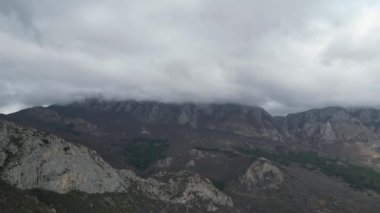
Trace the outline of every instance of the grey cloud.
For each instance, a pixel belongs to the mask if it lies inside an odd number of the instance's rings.
[[[0,12],[8,16],[12,16],[17,19],[24,25],[27,27],[31,26],[32,24],[32,18],[31,14],[26,5],[23,4],[22,1],[16,0],[4,0],[0,1]]]
[[[11,33],[17,34],[25,39],[31,39],[38,43],[40,42],[41,37],[40,33],[37,28],[34,24],[33,16],[32,12],[29,7],[31,3],[26,1],[20,0],[0,0],[0,14],[4,15],[1,17],[3,20],[0,19],[0,23],[1,21],[3,26],[6,21],[5,25],[9,25],[3,27],[3,31],[7,31]]]
[[[360,106],[376,106],[380,104],[376,97],[379,90],[380,80],[378,56],[379,52],[380,24],[379,20],[380,4],[375,1],[359,1],[328,0],[316,1],[294,0],[285,1],[264,0],[198,0],[188,1],[166,0],[160,1],[114,0],[106,1],[98,0],[68,1],[48,0],[31,1],[23,0],[0,0],[0,110],[5,113],[21,107],[67,102],[93,95],[101,95],[106,98],[121,99],[150,99],[172,102],[190,101],[199,102],[233,102],[261,106],[276,114],[280,114],[329,105]]]

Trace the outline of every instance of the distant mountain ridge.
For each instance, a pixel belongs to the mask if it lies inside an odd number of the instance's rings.
[[[179,104],[148,101],[108,101],[100,99],[89,99],[66,105],[54,105],[45,108],[39,107],[24,110],[5,116],[12,120],[27,125],[34,122],[31,127],[40,127],[36,123],[49,126],[53,123],[60,124],[64,123],[71,131],[84,133],[89,131],[93,134],[102,134],[99,127],[105,122],[111,128],[117,129],[121,127],[138,129],[148,125],[161,128],[167,125],[166,129],[187,128],[196,131],[202,130],[228,133],[240,136],[285,143],[299,144],[317,149],[324,149],[328,152],[335,152],[341,146],[348,145],[343,152],[347,155],[352,155],[351,151],[359,148],[360,156],[366,155],[377,156],[376,152],[380,144],[380,110],[368,108],[355,108],[329,107],[290,114],[286,116],[273,116],[260,107],[248,106],[233,104],[197,104],[189,103]],[[373,160],[377,162],[377,159],[370,159],[370,165]],[[45,130],[52,130],[47,127]]]
[[[86,110],[102,111],[106,111],[110,109],[121,113],[125,113],[136,119],[144,122],[176,124],[183,126],[188,126],[195,129],[210,129],[224,131],[232,131],[239,134],[254,136],[268,136],[272,139],[278,139],[279,136],[270,114],[263,109],[259,107],[246,106],[234,104],[194,104],[190,103],[182,104],[167,104],[156,102],[137,102],[133,101],[119,102],[95,102],[91,101],[76,105],[82,107]]]
[[[371,108],[356,108],[328,107],[290,114],[285,116],[273,116],[260,107],[240,105],[236,104],[194,104],[190,103],[180,104],[167,104],[158,102],[148,101],[141,102],[135,101],[108,101],[93,99],[74,103],[65,107],[81,109],[85,111],[102,112],[110,111],[122,114],[128,114],[131,118],[145,122],[169,123],[177,123],[183,126],[187,125],[193,128],[206,128],[218,130],[233,131],[244,135],[264,137],[268,137],[274,140],[302,140],[310,142],[335,142],[339,141],[352,142],[363,142],[376,143],[380,142],[380,110]],[[60,106],[52,106],[51,109],[60,109]],[[243,128],[248,128],[245,132]]]
[[[380,197],[376,191],[356,190],[340,179],[339,175],[345,174],[345,180],[359,181],[357,175],[352,176],[345,170],[340,171],[341,166],[368,173],[368,183],[352,182],[359,186],[374,187],[376,175],[373,171],[346,165],[368,166],[379,171],[380,166],[379,131],[380,111],[375,109],[356,109],[331,107],[281,116],[272,116],[262,108],[232,104],[171,104],[148,101],[111,101],[91,99],[64,105],[56,105],[26,109],[3,117],[9,134],[0,139],[0,157],[4,162],[0,173],[3,180],[21,189],[41,188],[65,193],[75,189],[85,192],[127,193],[138,190],[140,195],[132,194],[132,200],[142,195],[145,200],[153,199],[160,205],[171,205],[167,210],[190,208],[192,213],[206,207],[209,211],[230,212],[311,212],[317,211],[334,212],[372,212]],[[34,171],[28,178],[20,174],[27,173],[28,168],[36,168],[40,173]],[[49,162],[59,165],[56,170]],[[325,176],[337,173],[337,177]],[[32,152],[26,150],[33,146]],[[347,200],[356,201],[351,204]],[[333,167],[327,167],[333,162]]]

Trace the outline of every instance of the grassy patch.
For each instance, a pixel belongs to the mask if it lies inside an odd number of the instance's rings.
[[[147,168],[154,162],[158,160],[166,157],[166,152],[169,146],[166,140],[157,139],[139,138],[135,138],[133,141],[127,144],[124,150],[124,152],[127,157],[128,162],[133,165],[138,169],[143,170]]]

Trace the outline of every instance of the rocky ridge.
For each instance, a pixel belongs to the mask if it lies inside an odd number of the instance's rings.
[[[210,211],[214,211],[221,207],[232,207],[233,205],[231,198],[213,186],[209,180],[191,172],[182,171],[174,174],[167,174],[168,182],[161,181],[151,178],[144,179],[139,177],[131,170],[117,170],[108,165],[105,161],[98,156],[96,152],[82,146],[69,143],[62,139],[33,129],[20,127],[10,122],[0,121],[0,171],[1,179],[21,189],[31,189],[36,188],[53,191],[60,193],[65,193],[71,191],[80,191],[88,193],[99,193],[112,192],[127,193],[131,190],[139,190],[149,197],[171,203],[193,206],[204,206]]]
[[[239,188],[247,192],[251,192],[259,188],[277,188],[284,180],[284,175],[277,166],[270,161],[264,158],[260,158],[253,162],[248,168],[245,173],[239,179]]]
[[[122,169],[126,165],[120,160],[122,156],[112,157],[118,153],[104,153],[100,139],[97,144],[87,141],[86,136],[77,139],[77,136],[89,135],[90,139],[107,138],[113,139],[114,135],[120,134],[121,139],[125,133],[124,129],[131,127],[138,128],[144,132],[149,132],[149,136],[170,137],[175,134],[185,134],[192,135],[206,132],[210,135],[222,134],[235,136],[234,144],[239,140],[243,143],[248,139],[255,142],[268,141],[281,146],[306,149],[325,154],[329,156],[342,158],[378,169],[380,168],[380,110],[367,108],[352,108],[330,107],[291,114],[284,116],[272,116],[263,109],[258,107],[246,106],[234,104],[226,104],[162,103],[150,101],[110,101],[98,99],[91,99],[64,105],[54,105],[46,108],[38,107],[24,110],[5,117],[12,121],[44,130],[50,132],[57,133],[62,137],[75,141],[96,150],[112,165]],[[232,143],[215,144],[212,140],[207,140],[214,146],[222,146],[228,149]],[[189,141],[202,140],[202,136],[194,139],[184,139]],[[149,127],[149,131],[142,128]],[[235,138],[242,136],[242,140]],[[182,130],[186,133],[177,133]],[[151,128],[156,131],[152,133]]]
[[[162,103],[150,101],[110,101],[99,99],[89,99],[65,105],[55,105],[48,107],[39,107],[28,109],[6,116],[6,118],[14,122],[51,132],[67,139],[84,145],[96,150],[112,165],[119,168],[126,167],[121,155],[114,151],[104,151],[104,146],[111,150],[116,148],[105,144],[100,141],[118,138],[124,141],[127,132],[133,134],[136,130],[129,131],[131,127],[137,129],[150,137],[161,137],[170,138],[176,135],[172,140],[183,140],[190,144],[196,141],[203,144],[210,143],[206,146],[222,146],[227,150],[239,141],[243,143],[248,140],[270,146],[274,144],[291,149],[306,149],[325,154],[330,157],[347,159],[353,162],[379,169],[380,165],[380,110],[367,108],[352,108],[330,107],[291,114],[284,116],[272,116],[262,108],[232,104],[226,104]],[[235,138],[225,143],[220,140],[213,140],[201,141],[204,137],[195,136],[204,133],[211,135],[219,135],[224,138],[231,136]],[[123,142],[115,142],[121,146]],[[181,135],[185,135],[183,139]]]
[[[373,144],[380,143],[380,110],[368,108],[355,108],[329,107],[291,114],[284,116],[273,116],[260,107],[247,106],[234,104],[195,104],[191,103],[177,104],[163,103],[148,101],[108,101],[96,99],[91,99],[75,103],[62,107],[66,108],[83,110],[89,112],[114,112],[120,114],[125,114],[133,119],[148,123],[173,124],[190,127],[194,129],[204,129],[231,132],[242,136],[266,138],[275,141],[289,142],[290,141],[314,143],[325,143],[348,142],[348,143],[369,142]],[[60,106],[53,106],[52,109],[60,109]]]
[[[335,143],[339,142],[352,143],[368,143],[375,144],[380,143],[380,111],[375,109],[359,108],[328,107],[321,109],[317,109],[288,115],[282,118],[278,118],[282,133],[286,135],[293,140],[302,141],[310,143]]]
[[[191,103],[177,104],[172,104],[147,101],[140,102],[136,101],[108,101],[96,99],[90,99],[65,106],[75,110],[84,110],[88,112],[95,112],[99,113],[106,112],[112,112],[143,122],[149,123],[172,124],[188,127],[199,130],[204,129],[232,132],[236,134],[247,136],[269,138],[272,140],[281,140],[281,136],[277,130],[271,115],[259,107],[236,105],[238,104],[195,104]],[[61,106],[53,106],[57,108]]]

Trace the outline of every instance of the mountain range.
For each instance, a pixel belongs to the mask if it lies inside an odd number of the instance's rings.
[[[163,103],[151,101],[114,101],[99,99],[88,99],[68,104],[29,108],[15,113],[0,116],[0,208],[6,212],[230,212],[376,212],[380,205],[380,109],[329,107],[281,116],[273,116],[260,107],[226,104]]]

